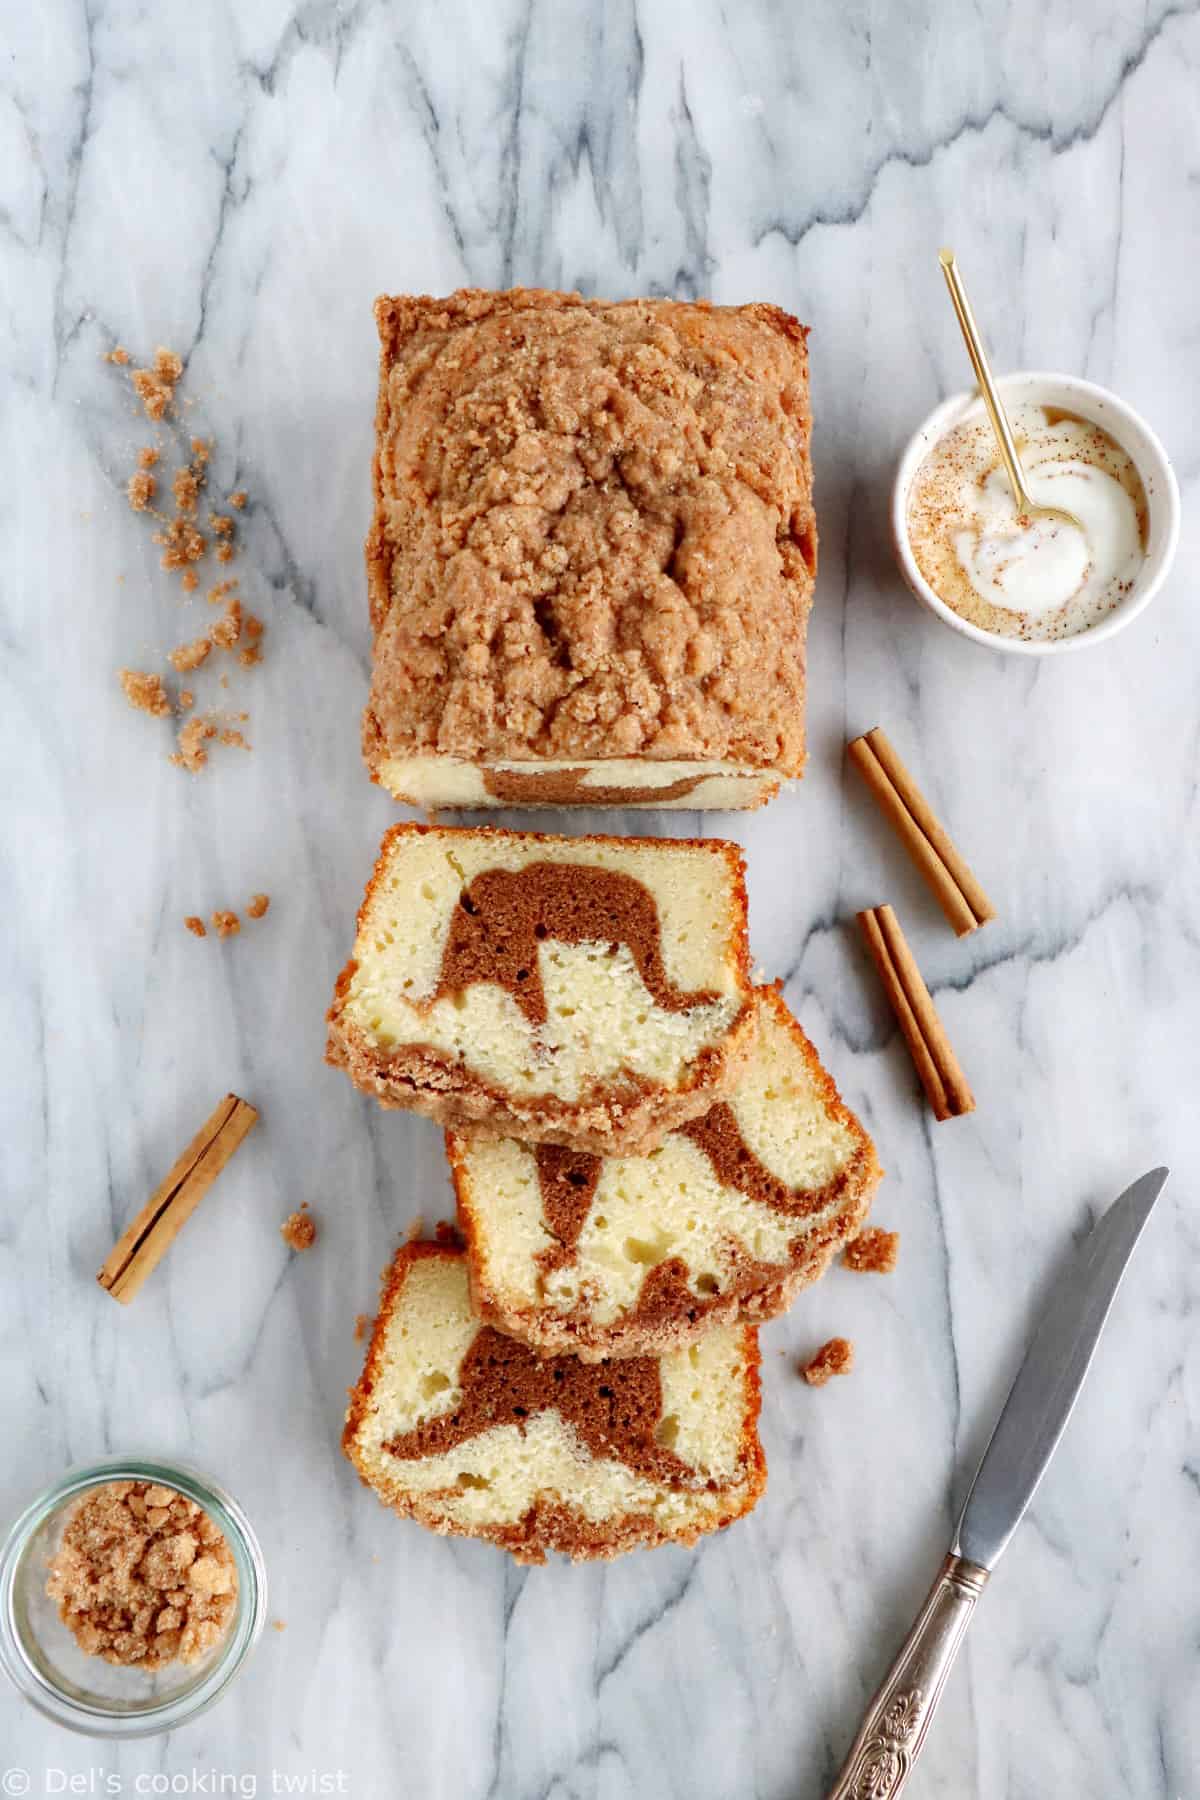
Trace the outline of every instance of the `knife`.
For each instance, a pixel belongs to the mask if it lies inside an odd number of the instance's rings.
[[[923,1743],[947,1677],[983,1588],[1030,1502],[1067,1424],[1126,1268],[1169,1172],[1162,1167],[1149,1171],[1124,1192],[1088,1234],[1041,1319],[972,1483],[946,1558],[913,1627],[874,1698],[830,1795],[828,1800],[891,1800],[901,1792]]]

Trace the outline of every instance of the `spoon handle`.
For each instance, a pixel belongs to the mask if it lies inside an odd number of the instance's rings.
[[[939,253],[939,260],[973,369],[987,409],[1018,510],[1024,513],[1032,509],[1033,503],[1025,484],[1012,431],[994,380],[979,331],[961,279],[953,251],[944,247]]]

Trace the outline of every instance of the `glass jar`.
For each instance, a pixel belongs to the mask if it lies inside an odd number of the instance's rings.
[[[118,1458],[71,1470],[38,1497],[15,1522],[0,1553],[0,1664],[23,1696],[44,1715],[71,1730],[97,1737],[132,1738],[173,1730],[213,1704],[229,1687],[261,1632],[267,1608],[266,1573],[261,1551],[249,1520],[233,1497],[207,1478],[183,1465],[138,1458]],[[198,1664],[172,1663],[154,1671],[112,1664],[81,1649],[46,1592],[47,1572],[72,1506],[84,1493],[111,1482],[128,1480],[162,1484],[201,1506],[225,1537],[237,1569],[237,1598],[233,1618],[219,1641]]]

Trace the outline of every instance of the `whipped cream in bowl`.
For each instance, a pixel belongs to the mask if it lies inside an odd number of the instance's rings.
[[[1147,605],[1167,575],[1178,538],[1180,496],[1165,449],[1137,414],[1105,389],[1072,377],[1027,372],[999,380],[1032,500],[1073,513],[1077,523],[1019,515],[981,398],[975,393],[957,395],[936,410],[911,440],[900,463],[893,494],[893,531],[900,567],[914,595],[952,627],[996,649],[1038,655],[1080,648],[1111,636]]]

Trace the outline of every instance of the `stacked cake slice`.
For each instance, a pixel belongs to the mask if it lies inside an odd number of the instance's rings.
[[[471,1307],[466,1259],[460,1251],[434,1242],[402,1248],[390,1272],[364,1372],[352,1396],[343,1445],[360,1474],[385,1502],[439,1532],[481,1537],[507,1549],[521,1562],[541,1562],[549,1548],[580,1558],[610,1557],[635,1546],[692,1541],[750,1510],[765,1485],[765,1465],[756,1432],[759,1398],[757,1336],[751,1328],[721,1327],[692,1349],[590,1365],[572,1357],[540,1358],[523,1344],[480,1321]]]
[[[397,1255],[345,1432],[346,1453],[384,1500],[438,1530],[485,1537],[529,1561],[556,1547],[576,1557],[610,1556],[636,1544],[691,1540],[751,1509],[766,1479],[755,1427],[758,1409],[756,1322],[779,1313],[860,1228],[879,1175],[873,1149],[776,991],[750,987],[742,861],[736,846],[715,841],[577,838],[400,826],[388,833],[361,912],[353,958],[340,978],[330,1014],[329,1058],[384,1103],[421,1110],[444,1123],[466,1250],[416,1245]]]

